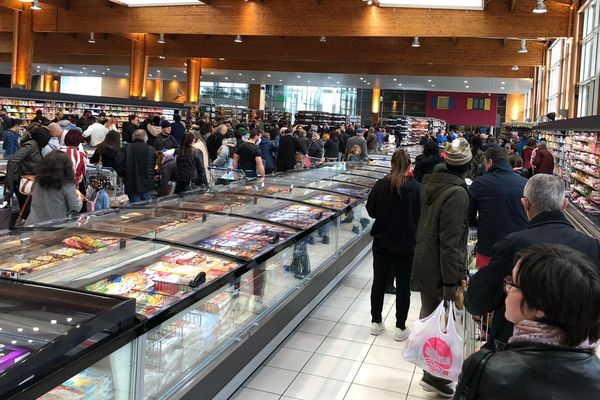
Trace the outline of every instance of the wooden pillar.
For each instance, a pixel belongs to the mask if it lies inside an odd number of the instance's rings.
[[[250,84],[249,87],[249,95],[248,108],[252,110],[264,110],[265,104],[265,94],[264,90],[260,84]]]
[[[198,59],[187,59],[187,73],[186,100],[186,104],[191,105],[199,103],[200,82],[201,74],[201,61]]]
[[[374,88],[373,90],[372,101],[372,112],[371,125],[375,125],[378,124],[379,120],[379,116],[381,108],[381,92],[380,88]]]
[[[148,74],[148,70],[149,58],[146,54],[146,48],[145,44],[146,38],[146,34],[138,34],[137,39],[132,41],[132,50],[130,68],[130,86],[129,95],[131,98],[140,99],[146,98],[146,82]]]
[[[31,88],[34,41],[35,36],[33,30],[33,12],[28,6],[24,6],[22,11],[14,11],[13,45],[11,84],[11,88],[25,89],[30,90]]]
[[[163,93],[163,81],[159,79],[157,79],[153,81],[154,86],[153,84],[152,99],[155,101],[162,101]]]

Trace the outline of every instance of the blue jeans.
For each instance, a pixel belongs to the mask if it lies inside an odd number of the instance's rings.
[[[131,203],[135,203],[147,200],[151,198],[151,196],[152,192],[145,192],[147,193],[135,194],[128,194],[129,202]]]

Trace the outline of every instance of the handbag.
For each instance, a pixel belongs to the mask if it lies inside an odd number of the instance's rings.
[[[482,348],[481,350],[473,354],[467,361],[464,372],[460,378],[458,386],[456,388],[455,395],[455,399],[460,400],[474,400],[478,390],[483,372],[488,361],[495,352],[485,348]]]
[[[35,185],[35,175],[22,175],[20,179],[19,186],[19,192],[23,194],[23,195],[30,196],[33,192]]]
[[[432,375],[441,378],[457,381],[462,368],[463,359],[464,341],[457,328],[457,311],[453,302],[449,302],[447,321],[443,330],[440,323],[445,314],[444,300],[443,300],[433,313],[429,316],[416,322],[403,352],[404,359],[418,366]]]

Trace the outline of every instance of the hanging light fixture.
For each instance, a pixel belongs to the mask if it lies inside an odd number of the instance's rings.
[[[20,2],[25,3],[32,3],[35,1],[33,0],[19,0]]]
[[[367,3],[369,6],[373,5],[373,1],[372,0],[368,0]]]
[[[513,65],[511,68],[512,71],[517,71],[519,70],[519,66],[517,65]]]
[[[33,10],[41,10],[41,8],[40,4],[38,0],[34,0],[34,1],[31,7],[29,7]]]
[[[546,13],[547,11],[547,9],[545,5],[544,0],[537,0],[536,7],[531,11],[534,13],[539,14]]]
[[[238,34],[234,40],[235,43],[242,43],[243,41],[241,36],[239,35]]]
[[[319,40],[321,43],[325,43],[327,40],[326,36],[321,36],[319,39]]]
[[[419,37],[417,36],[414,37],[411,47],[416,48],[420,47]]]
[[[94,32],[90,32],[90,36],[88,40],[88,43],[94,44],[96,43],[95,38]]]
[[[160,33],[159,36],[158,40],[158,44],[164,44],[166,43],[165,38],[165,37],[164,33]]]
[[[520,53],[527,53],[528,51],[527,47],[526,46],[526,40],[524,39],[521,40],[521,45],[518,51]]]

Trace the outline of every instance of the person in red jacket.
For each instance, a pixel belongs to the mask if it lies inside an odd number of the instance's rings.
[[[532,155],[533,151],[536,147],[536,140],[532,138],[530,138],[527,143],[527,144],[523,149],[523,168],[527,169],[529,172],[530,176],[533,175],[532,160]]]
[[[532,155],[532,165],[534,169],[534,174],[539,174],[543,173],[548,174],[553,174],[554,168],[554,158],[551,152],[547,148],[545,140],[540,140],[538,146],[535,150]]]

